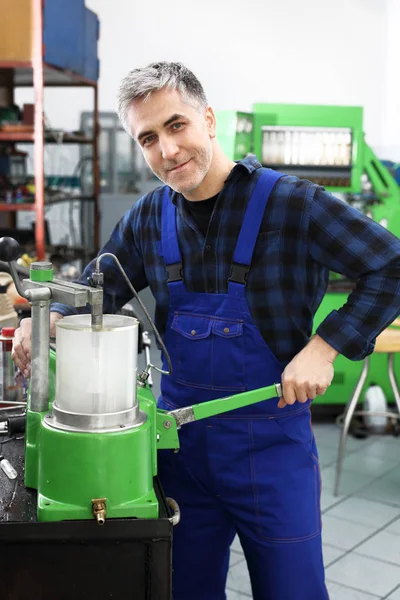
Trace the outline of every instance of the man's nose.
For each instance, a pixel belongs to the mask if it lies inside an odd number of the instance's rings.
[[[174,159],[179,152],[179,147],[175,140],[168,137],[160,139],[160,143],[161,153],[164,160],[169,160]]]

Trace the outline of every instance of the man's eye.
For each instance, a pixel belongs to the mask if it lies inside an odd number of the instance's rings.
[[[143,144],[143,145],[147,145],[153,141],[154,137],[155,136],[149,136],[145,138],[144,137]]]
[[[182,126],[183,128],[183,123],[175,123],[171,126],[173,127],[171,128],[176,130],[181,128]]]

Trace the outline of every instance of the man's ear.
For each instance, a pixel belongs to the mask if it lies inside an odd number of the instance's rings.
[[[210,138],[215,138],[216,134],[216,118],[213,110],[209,105],[206,109],[205,116],[207,124],[208,131],[210,136]]]

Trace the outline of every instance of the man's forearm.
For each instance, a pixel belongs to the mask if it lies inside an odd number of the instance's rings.
[[[321,337],[316,333],[310,340],[307,345],[321,353],[321,356],[325,357],[329,362],[333,363],[336,358],[340,353],[336,350]]]
[[[55,312],[51,312],[50,315],[50,337],[55,338],[56,336],[56,322],[63,318],[63,315],[59,313]]]

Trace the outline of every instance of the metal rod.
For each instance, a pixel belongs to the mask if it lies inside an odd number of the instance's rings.
[[[18,272],[17,273],[16,262],[12,261],[8,263],[13,280],[18,293],[21,297],[26,298],[26,295],[24,290],[21,284]]]
[[[99,151],[99,134],[100,130],[99,121],[98,90],[98,85],[96,81],[94,88],[94,107],[93,130],[93,172],[94,188],[93,192],[95,197],[94,214],[94,239],[95,253],[98,253],[100,245],[100,222],[101,216],[99,208],[100,180]]]
[[[43,0],[33,0],[33,34],[32,53],[33,79],[35,103],[34,128],[34,154],[35,176],[35,214],[36,221],[35,228],[36,250],[39,262],[45,259],[45,234],[44,221],[45,217],[44,204],[44,96],[43,52]]]
[[[103,309],[102,304],[92,304],[91,309],[91,321],[92,327],[100,330],[103,324]]]
[[[393,368],[394,353],[389,353],[388,362],[388,370],[389,378],[395,399],[398,410],[400,414],[400,395],[396,378]]]
[[[34,412],[42,412],[48,409],[49,365],[49,334],[50,326],[49,322],[50,310],[50,300],[32,301],[32,359],[30,409]]]
[[[23,406],[26,405],[26,401],[19,401],[9,400],[5,400],[0,403],[0,405],[10,404],[8,405],[19,405]]]
[[[151,342],[149,334],[146,330],[142,334],[142,342],[144,347],[145,355],[145,362],[146,366],[151,364],[151,357],[150,350]],[[153,381],[151,372],[151,368],[149,368],[148,377],[147,381],[149,386],[152,387],[153,385]]]
[[[334,488],[334,496],[338,495],[340,477],[344,455],[347,436],[350,425],[352,419],[365,382],[367,377],[369,365],[369,356],[364,361],[363,368],[359,379],[357,383],[352,396],[346,407],[344,418],[344,422],[341,434],[337,462]]]

